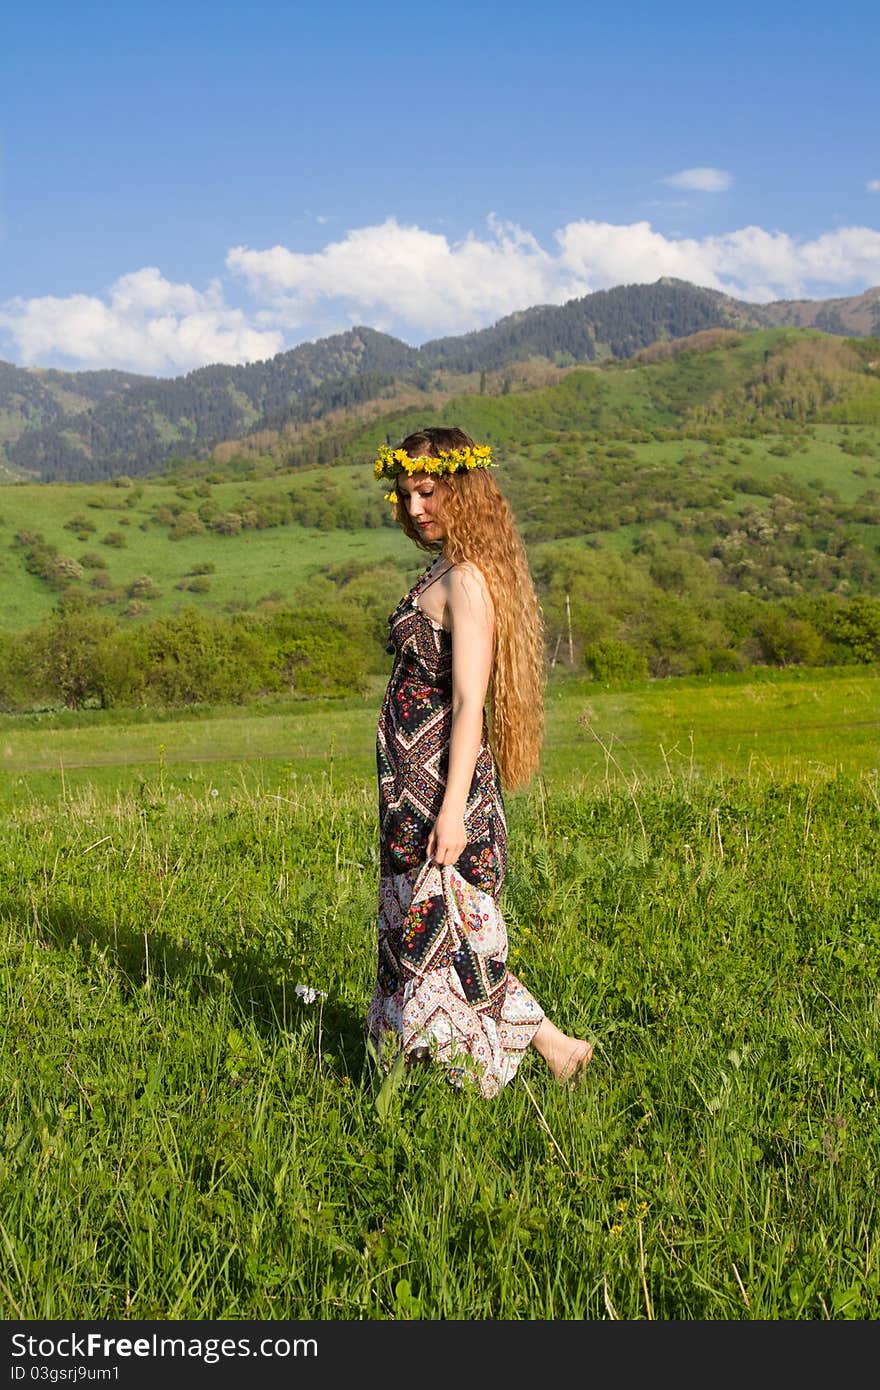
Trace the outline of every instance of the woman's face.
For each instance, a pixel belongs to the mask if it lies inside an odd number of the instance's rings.
[[[396,488],[413,524],[427,540],[442,540],[447,534],[439,518],[439,499],[436,476],[418,472],[413,474],[402,474],[398,476]]]

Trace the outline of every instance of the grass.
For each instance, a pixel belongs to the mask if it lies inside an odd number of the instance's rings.
[[[130,490],[90,484],[24,484],[0,489],[0,577],[7,600],[0,615],[0,631],[20,631],[51,615],[59,594],[25,569],[20,553],[11,546],[19,529],[39,532],[64,555],[76,558],[89,551],[103,556],[114,588],[124,589],[141,576],[149,574],[161,596],[150,601],[149,615],[170,614],[193,604],[211,612],[253,608],[267,596],[289,601],[298,587],[314,573],[341,560],[367,561],[378,566],[411,562],[411,546],[400,534],[385,527],[348,533],[320,531],[294,524],[227,537],[209,533],[172,541],[164,528],[148,522],[154,504],[181,500],[168,484],[139,484],[140,500],[130,508],[124,502]],[[211,499],[224,508],[243,503],[244,498],[279,491],[279,480],[270,478],[246,484],[219,484],[211,490]],[[200,564],[214,564],[206,594],[175,588]],[[65,522],[81,513],[97,524],[97,532],[83,542],[65,528]],[[124,526],[125,548],[119,549],[103,545],[103,536]],[[129,600],[125,598],[105,611],[118,616]],[[103,508],[89,510],[89,499],[102,500]],[[379,508],[384,504],[370,491]]]
[[[565,1093],[529,1057],[517,1081],[491,1104],[449,1090],[438,1075],[384,1085],[364,1051],[360,1025],[372,982],[375,861],[372,794],[311,791],[285,800],[244,795],[169,804],[158,795],[66,798],[3,824],[4,1035],[3,1304],[6,1318],[637,1319],[868,1318],[880,1311],[877,1265],[877,949],[876,802],[864,780],[769,788],[749,779],[701,787],[676,778],[633,794],[611,786],[586,797],[524,797],[510,815],[515,855],[505,893],[515,968],[562,1025],[593,1037],[597,1053],[581,1091]],[[328,994],[309,1008],[295,999],[300,981]]]
[[[255,772],[253,743],[214,788],[185,784],[168,756],[183,730],[214,744],[239,734],[275,736],[271,714],[124,725],[120,717],[45,719],[42,737],[83,734],[85,753],[126,752],[162,732],[167,758],[146,757],[134,779],[119,766],[6,794],[0,810],[0,1085],[4,1099],[0,1169],[0,1306],[6,1319],[604,1319],[649,1320],[874,1319],[880,1312],[878,1193],[878,780],[866,757],[826,728],[822,763],[788,767],[735,752],[737,732],[760,714],[798,745],[814,713],[862,714],[874,688],[865,672],[748,682],[679,682],[655,690],[591,691],[590,729],[576,721],[587,697],[573,686],[549,701],[551,748],[560,770],[507,800],[512,856],[502,898],[515,970],[562,1027],[591,1037],[596,1055],[578,1092],[557,1087],[534,1055],[495,1102],[451,1090],[438,1074],[382,1078],[365,1049],[361,1025],[373,983],[377,859],[373,780],[341,775],[326,750],[337,735],[352,759],[369,715],[355,707],[302,711],[310,774],[276,781]],[[675,732],[702,710],[694,756],[670,757]],[[718,746],[731,735],[723,766],[699,755],[711,727]],[[325,992],[310,1006],[298,1000],[297,983]],[[571,740],[598,759],[588,776]],[[646,751],[662,727],[665,756]]]
[[[555,672],[548,686],[544,772],[551,789],[588,789],[600,782],[634,776],[641,780],[672,770],[708,777],[759,767],[766,775],[792,780],[819,775],[871,773],[878,769],[877,732],[880,721],[880,686],[876,667],[760,669],[724,676],[679,678],[609,687]],[[287,795],[297,783],[331,781],[338,788],[371,782],[374,775],[374,742],[381,680],[366,696],[330,700],[171,711],[89,711],[0,717],[0,803],[15,805],[84,788],[135,790],[161,773],[166,794],[209,795],[212,788]]]

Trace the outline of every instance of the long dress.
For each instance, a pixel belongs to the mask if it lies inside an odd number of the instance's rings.
[[[539,1003],[507,968],[508,940],[499,900],[507,865],[507,829],[499,774],[488,738],[486,721],[465,809],[466,847],[454,865],[439,866],[426,858],[427,839],[441,808],[447,776],[452,718],[452,636],[421,609],[418,596],[433,581],[427,570],[390,615],[388,652],[395,658],[378,719],[377,741],[380,847],[377,980],[367,1019],[367,1030],[385,1067],[399,1053],[426,1046],[454,1086],[473,1081],[485,1097],[492,1097],[511,1080],[544,1015]]]

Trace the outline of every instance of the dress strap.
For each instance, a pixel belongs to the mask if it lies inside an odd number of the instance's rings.
[[[441,571],[436,575],[421,586],[417,591],[419,594],[423,592],[435,582],[449,573],[451,569],[455,567],[454,564],[450,564],[446,569]]]

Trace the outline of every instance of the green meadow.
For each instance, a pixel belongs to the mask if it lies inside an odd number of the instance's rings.
[[[59,597],[40,577],[27,571],[10,543],[20,529],[36,530],[63,554],[77,560],[86,552],[103,558],[116,598],[101,607],[112,616],[121,616],[128,605],[127,588],[146,575],[155,585],[148,604],[151,617],[193,606],[212,612],[251,610],[264,600],[288,600],[309,577],[344,558],[376,565],[399,563],[409,544],[391,529],[360,530],[355,534],[329,532],[294,524],[224,536],[206,533],[170,540],[167,528],[152,521],[153,508],[165,504],[172,489],[162,482],[138,486],[132,507],[125,506],[126,490],[82,484],[22,485],[0,490],[0,581],[7,599],[0,614],[0,626],[13,632],[34,625],[52,613]],[[278,488],[262,481],[245,489],[235,484],[221,484],[211,490],[221,508],[243,507]],[[96,524],[96,532],[80,540],[64,527],[66,522],[81,515]],[[211,566],[203,591],[180,587],[197,574],[199,565]],[[371,489],[377,522],[387,508]],[[122,535],[123,545],[106,546],[106,536]]]
[[[0,1309],[7,1320],[868,1320],[880,1316],[880,1047],[880,678],[877,611],[880,401],[874,346],[783,330],[649,349],[642,361],[571,370],[542,390],[512,376],[507,388],[343,415],[291,434],[228,442],[214,459],[172,459],[165,476],[0,487],[0,700],[0,767]],[[557,1086],[534,1054],[493,1102],[449,1086],[441,1070],[382,1072],[362,1031],[374,979],[378,863],[374,736],[386,672],[383,619],[420,561],[391,520],[369,466],[377,440],[451,419],[494,448],[532,563],[547,624],[546,740],[540,776],[506,799],[511,855],[502,897],[513,968],[563,1029],[592,1039],[596,1053],[577,1091]],[[203,681],[230,666],[221,706],[185,682],[173,709],[158,677],[185,664],[190,646],[204,657]],[[272,651],[223,643],[251,618],[269,624],[289,604]],[[149,623],[180,611],[181,638]],[[125,663],[138,660],[151,677],[139,687]]]
[[[752,771],[789,780],[879,771],[880,684],[876,667],[773,670],[764,668],[736,674],[607,685],[564,676],[551,677],[546,692],[546,732],[542,775],[551,788],[582,790],[600,781],[645,780],[662,773],[710,776]],[[237,789],[282,794],[296,781],[358,787],[374,777],[374,736],[382,685],[376,678],[365,696],[232,707],[167,710],[50,712],[0,718],[0,804],[13,805],[75,791],[133,790],[160,777],[164,795]]]
[[[494,1102],[449,1087],[440,1072],[381,1074],[364,1041],[362,1021],[373,984],[377,857],[372,749],[378,695],[275,707],[158,713],[104,710],[1,718],[0,983],[1,998],[0,1303],[5,1319],[452,1319],[803,1320],[874,1319],[880,1312],[877,951],[880,944],[878,669],[862,668],[745,673],[614,686],[550,678],[544,770],[529,788],[507,797],[511,862],[502,897],[514,969],[563,1028],[591,1037],[596,1056],[576,1092],[554,1084],[535,1054]]]

